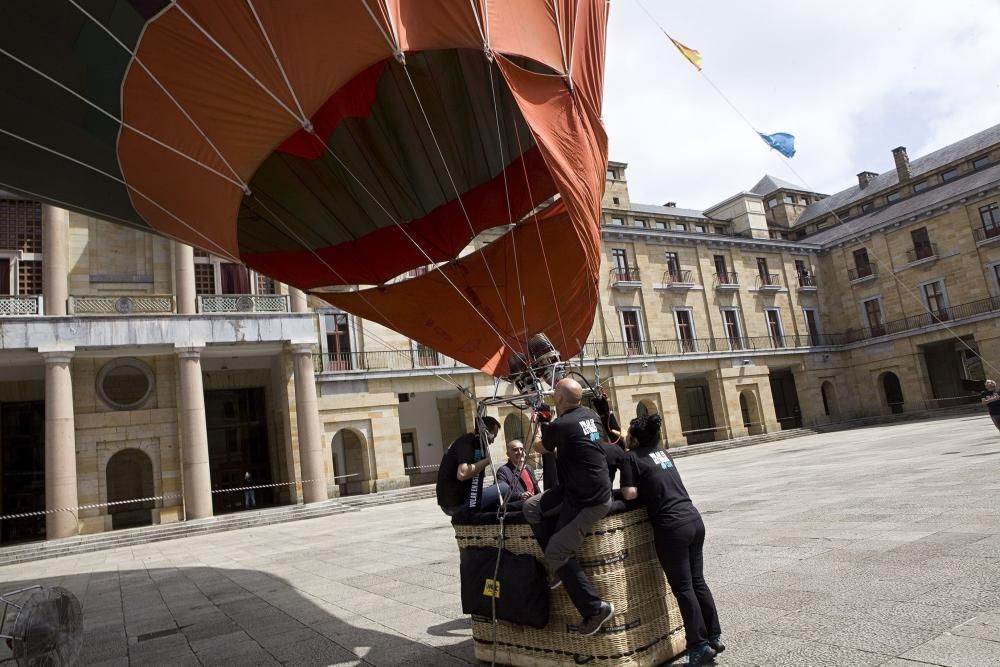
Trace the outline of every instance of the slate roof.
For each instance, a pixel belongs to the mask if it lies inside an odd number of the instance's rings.
[[[929,173],[942,166],[966,156],[971,156],[977,152],[1000,142],[1000,123],[919,158],[910,161],[911,180],[919,180],[922,175]],[[894,168],[879,175],[863,190],[856,184],[851,187],[809,205],[798,219],[795,227],[828,215],[833,211],[871,196],[878,192],[895,186],[899,183],[896,170]]]
[[[633,212],[655,214],[678,217],[702,219],[706,220],[708,219],[701,211],[690,209],[642,204],[635,203],[631,203],[631,209]]]
[[[750,188],[749,192],[764,197],[778,190],[784,189],[802,192],[810,192],[803,187],[791,183],[770,175],[765,175],[757,184]]]
[[[869,230],[896,219],[909,217],[922,210],[930,208],[940,203],[965,194],[974,194],[1000,181],[1000,162],[927,190],[870,213],[820,231],[807,237],[807,242],[828,246],[861,234]],[[946,163],[956,158],[951,158],[938,164]]]

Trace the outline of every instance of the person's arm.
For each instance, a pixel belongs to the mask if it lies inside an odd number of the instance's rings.
[[[621,467],[620,474],[620,488],[622,496],[626,501],[635,500],[638,496],[638,490],[636,485],[638,482],[638,470],[632,455],[630,452],[626,457]]]
[[[490,463],[490,459],[488,455],[475,463],[463,463],[458,466],[457,475],[458,480],[465,481],[473,478],[479,475]]]

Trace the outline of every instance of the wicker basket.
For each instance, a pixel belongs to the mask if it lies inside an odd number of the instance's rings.
[[[601,597],[614,603],[617,613],[598,633],[590,637],[582,637],[574,630],[581,618],[562,586],[551,593],[549,624],[541,630],[498,620],[494,626],[489,618],[472,617],[476,658],[509,665],[545,667],[559,665],[655,666],[671,659],[685,651],[684,628],[676,601],[670,591],[653,547],[653,533],[643,508],[609,516],[594,525],[577,552],[579,561]],[[495,547],[498,542],[498,527],[494,525],[454,525],[458,547],[480,546]],[[515,554],[529,554],[540,559],[542,554],[528,525],[507,525],[504,547]]]

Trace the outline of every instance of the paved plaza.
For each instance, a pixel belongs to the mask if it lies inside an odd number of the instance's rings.
[[[682,459],[678,465],[708,527],[707,576],[717,598],[729,649],[717,660],[719,665],[855,665],[980,667],[1000,664],[1000,437],[985,415],[842,431]],[[430,499],[367,509],[348,514],[29,563],[0,569],[3,591],[35,582],[67,586],[85,607],[85,664],[251,665],[284,663],[295,665],[457,665],[474,663],[470,626],[460,609],[457,550],[450,525]]]

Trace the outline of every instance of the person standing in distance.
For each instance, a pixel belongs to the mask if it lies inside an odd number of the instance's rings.
[[[626,440],[629,456],[621,474],[621,493],[626,500],[640,498],[645,505],[654,531],[654,541],[657,555],[679,607],[685,626],[689,666],[696,667],[707,664],[725,649],[721,636],[721,628],[714,600],[703,574],[703,547],[705,539],[705,527],[700,514],[692,502],[671,457],[660,445],[661,417],[656,414],[632,419]]]
[[[574,556],[588,528],[608,514],[612,503],[611,486],[607,462],[602,446],[601,417],[581,404],[583,392],[581,385],[573,379],[563,379],[554,386],[555,405],[559,416],[549,423],[543,411],[536,413],[540,426],[533,443],[534,450],[541,453],[555,453],[560,486],[525,500],[522,510],[526,520],[531,524],[544,554],[544,564],[548,573],[550,589],[565,585],[567,593],[583,618],[577,630],[582,636],[594,635],[614,614],[614,605],[600,598]],[[548,530],[546,519],[555,519],[554,532]]]
[[[997,385],[995,381],[991,379],[987,379],[984,384],[984,390],[981,394],[981,403],[988,405],[989,414],[995,426],[1000,430],[1000,393],[997,392]]]

